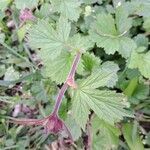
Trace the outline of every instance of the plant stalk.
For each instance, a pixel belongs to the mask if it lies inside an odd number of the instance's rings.
[[[73,81],[71,82],[74,82],[74,79],[75,73],[79,62],[81,57],[81,53],[79,52],[78,51],[74,59],[72,66],[65,82],[59,91],[55,104],[53,111],[52,115],[53,114],[54,115],[58,115],[58,113],[62,100],[65,93],[68,88],[68,86],[72,86],[69,84],[68,83],[69,80],[69,83],[71,78]]]

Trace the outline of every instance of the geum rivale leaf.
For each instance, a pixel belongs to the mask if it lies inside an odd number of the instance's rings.
[[[93,23],[89,32],[92,41],[97,43],[95,44],[99,47],[105,48],[104,49],[107,54],[114,54],[116,51],[123,56],[123,57],[128,58],[133,50],[136,48],[136,44],[135,43],[131,38],[127,37],[126,33],[128,32],[131,27],[131,20],[121,8],[119,10],[119,7],[116,11],[115,20],[112,15],[108,14],[104,14],[104,13],[97,15],[95,22]]]
[[[29,44],[32,48],[37,49],[41,49],[39,53],[40,53],[40,56],[43,60],[47,58],[49,59],[53,59],[60,55],[61,51],[65,49],[66,45],[70,32],[71,28],[70,24],[66,19],[62,18],[60,18],[55,30],[54,27],[48,21],[44,20],[39,20],[37,24],[33,25],[31,29],[30,29],[28,33],[29,33],[28,38]]]
[[[138,54],[138,50],[139,50],[143,47],[139,47],[139,48],[132,52],[131,57],[129,60],[128,67],[132,69],[134,68],[138,68],[140,72],[144,77],[149,78],[150,78],[150,51],[149,51],[145,53],[141,53],[139,52]]]
[[[80,15],[81,10],[80,5],[81,5],[81,1],[77,0],[50,0],[51,2],[53,11],[59,11],[57,12],[61,13],[61,15],[73,21],[77,21]]]
[[[83,129],[85,129],[85,126],[88,119],[88,115],[90,114],[90,110],[93,110],[98,117],[111,124],[113,124],[118,121],[123,119],[124,116],[132,117],[131,116],[124,108],[129,106],[126,97],[122,94],[114,92],[116,91],[104,90],[100,90],[96,88],[107,86],[109,86],[109,83],[116,74],[118,70],[116,69],[110,69],[106,68],[104,69],[105,63],[101,68],[93,73],[88,77],[85,79],[79,80],[77,88],[70,91],[72,91],[71,95],[73,100],[72,111],[72,113],[75,119],[78,124]],[[112,65],[111,64],[109,61],[110,65]],[[113,62],[112,64],[115,65]]]

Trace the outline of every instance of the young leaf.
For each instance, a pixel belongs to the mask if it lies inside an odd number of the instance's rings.
[[[135,51],[133,51],[131,55],[131,56],[128,67],[133,69],[134,68],[138,68],[142,75],[147,78],[150,78],[150,69],[149,71],[150,65],[150,58],[149,60],[150,56],[150,52],[144,53],[139,53]],[[140,47],[136,50],[138,51],[138,50]]]
[[[59,13],[66,18],[67,18],[73,21],[77,21],[79,17],[81,10],[80,8],[81,2],[77,0],[50,0],[54,11],[58,11]]]
[[[45,59],[45,57],[48,59],[53,59],[60,55],[61,51],[64,50],[64,46],[65,47],[69,36],[70,30],[71,29],[70,24],[68,21],[61,18],[60,18],[58,23],[57,26],[56,30],[52,27],[53,26],[46,21],[44,20],[39,20],[37,24],[32,27],[29,31],[29,43],[32,48],[41,48],[41,53],[40,51],[41,57],[41,58]]]

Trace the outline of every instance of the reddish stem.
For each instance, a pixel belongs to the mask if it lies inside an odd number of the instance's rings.
[[[68,87],[68,85],[66,81],[59,91],[55,104],[55,106],[53,110],[53,114],[52,112],[53,115],[58,115],[58,111],[63,98],[64,94],[66,91]]]
[[[74,78],[77,67],[81,56],[81,54],[82,53],[78,52],[75,57],[70,71],[66,80],[64,84],[59,91],[55,104],[55,106],[52,114],[54,115],[58,115],[59,108],[61,104],[63,97],[69,85],[70,86],[69,82],[70,84],[70,79],[73,80],[72,83],[74,82]]]
[[[68,75],[67,79],[74,78],[77,67],[81,56],[81,53],[79,51],[76,55],[76,57],[75,57],[70,71]]]
[[[73,141],[71,134],[69,130],[63,121],[59,118],[58,113],[63,97],[69,85],[70,86],[75,87],[76,84],[74,82],[75,71],[76,71],[81,55],[81,54],[82,53],[78,52],[75,57],[70,71],[66,80],[64,83],[64,84],[59,91],[55,104],[52,114],[51,113],[48,117],[41,119],[14,119],[16,118],[11,119],[12,121],[12,122],[24,125],[40,125],[44,126],[45,131],[48,133],[56,133],[60,132],[63,128],[63,126],[66,131],[70,140],[71,144]]]

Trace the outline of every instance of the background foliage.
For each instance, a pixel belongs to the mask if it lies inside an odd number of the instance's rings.
[[[87,139],[91,136],[92,146],[93,150],[109,150],[113,149],[126,150],[142,150],[150,148],[150,110],[150,90],[150,43],[149,39],[150,35],[150,0],[1,0],[0,3],[0,149],[4,150],[45,149],[58,149],[86,149]],[[70,69],[75,54],[78,50],[82,50],[83,54],[77,70],[76,77],[78,88],[74,89],[70,88],[65,95],[59,114],[66,123],[72,134],[75,141],[75,145],[71,146],[64,143],[60,143],[59,138],[66,136],[62,133],[61,137],[44,134],[42,129],[36,126],[30,127],[19,126],[9,122],[9,117],[28,118],[41,118],[46,116],[51,112],[59,89],[66,78]],[[30,13],[25,20],[21,19],[23,11],[27,8]]]

